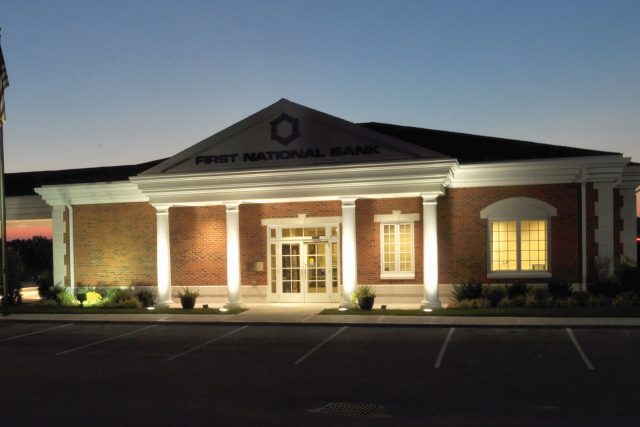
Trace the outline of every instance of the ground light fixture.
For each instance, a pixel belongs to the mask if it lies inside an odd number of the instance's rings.
[[[434,310],[430,308],[425,308],[424,307],[423,312],[431,312]]]
[[[147,310],[155,310],[155,307],[154,306],[151,306],[147,307]]]
[[[343,312],[349,310],[345,307],[341,307],[340,306],[339,311]]]
[[[224,307],[220,307],[219,310],[221,312],[227,312],[228,310],[228,309]]]

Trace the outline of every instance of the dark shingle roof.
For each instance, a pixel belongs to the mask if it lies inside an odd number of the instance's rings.
[[[7,197],[16,196],[35,195],[34,188],[46,185],[71,184],[102,182],[123,181],[144,171],[154,166],[164,160],[164,159],[134,165],[130,165],[63,170],[13,173],[7,173],[5,176],[5,191]]]
[[[607,152],[524,141],[428,129],[372,122],[358,124],[364,127],[423,147],[457,159],[461,164],[519,160],[610,155],[619,155],[620,153]]]
[[[600,151],[484,136],[371,122],[358,125],[437,152],[456,159],[462,164],[501,161],[611,155],[620,155],[617,153]],[[6,196],[16,196],[35,195],[34,188],[46,185],[123,181],[153,167],[167,159],[162,159],[140,164],[119,166],[33,172],[11,173],[5,175]]]

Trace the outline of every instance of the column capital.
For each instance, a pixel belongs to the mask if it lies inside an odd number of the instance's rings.
[[[243,203],[240,201],[225,201],[223,203],[226,208],[226,211],[229,212],[235,212],[239,210],[239,206]]]
[[[169,204],[154,204],[153,206],[156,210],[156,214],[159,215],[168,215],[169,211],[169,208],[172,206]]]
[[[354,207],[355,209],[355,205],[357,198],[356,196],[340,196],[339,199],[341,202],[343,208]]]
[[[444,195],[444,191],[436,191],[438,192],[421,193],[421,196],[423,200],[423,205],[426,204],[437,204],[437,198],[443,195]]]

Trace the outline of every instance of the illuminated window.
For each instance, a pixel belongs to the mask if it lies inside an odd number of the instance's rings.
[[[557,215],[557,209],[544,201],[525,197],[516,197],[498,201],[484,208],[480,213],[480,217],[488,220],[489,231],[488,262],[488,277],[551,277],[551,272],[549,254],[550,218]]]
[[[414,255],[413,232],[413,223],[381,223],[381,265],[382,269],[381,274],[382,278],[414,278]]]
[[[548,271],[548,251],[547,220],[521,220],[519,221],[491,221],[490,239],[491,257],[490,263],[492,272],[515,271]]]

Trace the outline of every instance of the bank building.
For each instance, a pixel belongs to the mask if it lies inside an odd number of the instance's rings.
[[[183,287],[197,287],[204,300],[232,307],[254,302],[320,302],[350,305],[350,293],[360,284],[373,285],[381,303],[401,303],[430,308],[448,304],[452,286],[472,279],[487,283],[543,283],[556,278],[583,287],[599,265],[625,257],[636,262],[636,189],[640,183],[640,167],[621,154],[380,123],[353,123],[283,99],[169,158],[137,165],[7,174],[7,212],[9,221],[51,219],[55,282],[71,288],[102,285],[148,287],[153,290],[159,307],[169,305]]]

